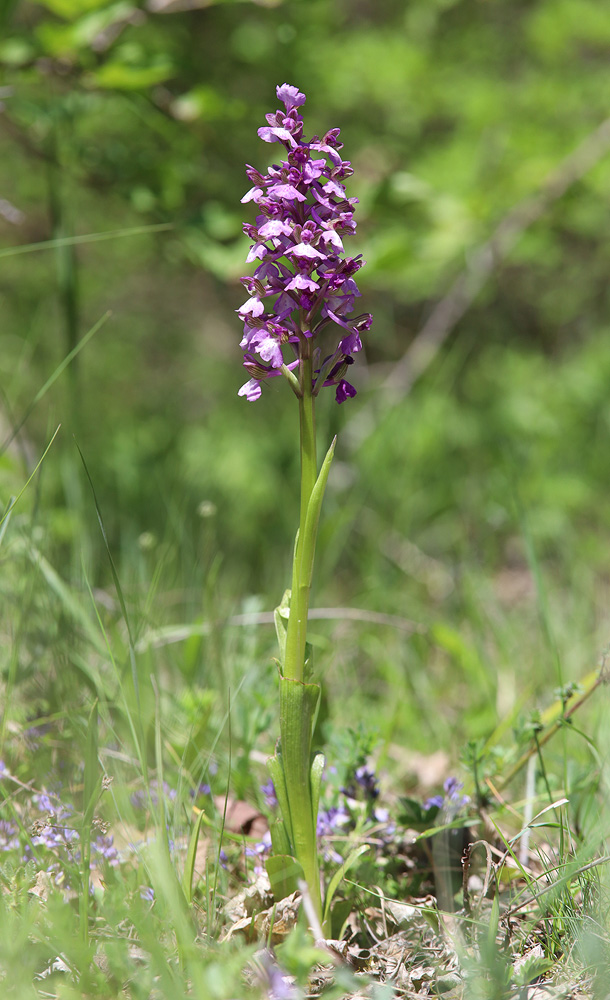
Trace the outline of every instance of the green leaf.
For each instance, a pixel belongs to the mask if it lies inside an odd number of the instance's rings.
[[[321,752],[315,754],[311,766],[310,776],[312,800],[312,809],[314,826],[316,826],[319,806],[320,790],[322,776],[325,764],[325,757]]]
[[[292,844],[292,827],[289,803],[284,772],[284,767],[283,758],[279,742],[278,743],[275,756],[267,760],[267,766],[273,781],[277,798],[285,825],[285,833]]]
[[[514,974],[513,979],[514,984],[519,987],[526,987],[535,980],[552,969],[555,964],[554,960],[534,954],[529,956],[522,961]]]
[[[187,903],[192,904],[194,884],[193,883],[196,853],[200,832],[205,813],[200,809],[190,835],[182,880],[182,886]]]
[[[146,89],[165,81],[174,75],[174,69],[170,62],[163,57],[159,57],[156,61],[146,66],[131,65],[121,61],[115,61],[106,63],[98,70],[91,74],[90,79],[97,86],[104,89],[133,90]]]
[[[345,875],[359,857],[369,850],[369,845],[361,845],[352,852],[335,873],[329,884],[325,899],[323,923],[327,927],[329,920],[332,901],[335,893]]]
[[[91,12],[70,24],[59,24],[49,21],[41,23],[36,30],[36,34],[47,53],[53,56],[67,55],[71,53],[75,53],[84,48],[88,49],[100,34],[119,22],[126,22],[131,16],[136,8],[126,0],[120,0],[104,9]]]
[[[320,695],[320,685],[303,683],[294,679],[280,678],[280,724],[283,737],[281,750],[286,791],[290,806],[291,839],[297,858],[307,857],[317,850],[315,823],[312,816],[312,791],[310,781],[310,763],[313,719]]]
[[[34,46],[28,41],[22,38],[13,37],[5,40],[0,46],[0,63],[13,69],[23,66],[35,57],[36,50]],[[2,14],[0,9],[0,27],[2,23]]]
[[[311,586],[312,579],[317,531],[323,499],[337,440],[335,435],[327,452],[315,484],[311,493],[306,515],[303,542],[303,554],[302,559],[303,575],[299,582],[300,586]]]
[[[280,650],[280,663],[283,667],[285,655],[286,641],[287,623],[290,611],[290,606],[291,590],[287,589],[284,594],[280,603],[274,610],[274,619],[277,637]]]
[[[46,8],[56,15],[66,20],[72,21],[82,17],[107,5],[107,0],[34,0],[34,2]]]
[[[267,860],[266,867],[274,897],[277,903],[297,890],[299,881],[305,880],[302,866],[290,855],[274,855]]]
[[[283,819],[278,818],[270,825],[270,831],[272,846],[273,855],[290,855],[292,848],[286,830],[286,826]]]
[[[240,117],[243,113],[242,102],[231,98],[215,87],[205,84],[200,84],[175,98],[171,106],[171,110],[174,117],[181,121],[193,121],[199,119],[206,121],[221,121],[226,123],[227,119]]]
[[[419,800],[407,797],[401,797],[399,801],[400,803],[400,811],[398,815],[399,822],[403,825],[420,831],[424,831],[428,828],[439,813],[439,805],[432,805],[425,809],[423,805]]]
[[[310,683],[313,678],[314,672],[313,651],[313,647],[311,643],[307,641],[305,644],[305,655],[303,667],[303,679],[306,683]]]

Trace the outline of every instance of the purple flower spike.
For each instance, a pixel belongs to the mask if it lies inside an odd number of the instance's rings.
[[[252,186],[241,203],[253,202],[258,213],[254,224],[244,224],[244,231],[252,241],[246,260],[257,265],[254,274],[241,279],[250,297],[236,312],[244,322],[244,366],[251,378],[238,391],[251,402],[261,397],[263,380],[292,371],[291,385],[297,394],[303,390],[302,359],[314,358],[312,392],[315,396],[323,386],[335,386],[338,404],[356,396],[356,389],[343,377],[355,354],[362,349],[361,335],[370,329],[372,318],[367,312],[352,318],[355,301],[360,294],[353,277],[363,264],[361,256],[346,258],[342,239],[355,233],[354,209],[358,199],[347,197],[343,182],[353,173],[350,162],[341,160],[340,129],[332,128],[321,139],[316,135],[308,142],[303,135],[303,120],[299,110],[307,98],[295,87],[286,83],[277,87],[277,98],[285,107],[266,116],[267,124],[258,129],[258,135],[266,142],[283,145],[285,158],[270,167],[266,175],[247,164],[247,173]],[[318,340],[334,330],[337,346],[323,358]]]

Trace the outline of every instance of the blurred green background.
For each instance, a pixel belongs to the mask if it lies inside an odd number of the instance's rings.
[[[239,276],[248,272],[244,162],[264,167],[274,155],[255,134],[284,80],[306,92],[306,134],[338,125],[355,172],[348,193],[359,198],[358,232],[348,252],[365,254],[361,306],[375,316],[355,378],[359,397],[338,409],[331,393],[318,406],[321,449],[335,432],[340,438],[323,517],[314,606],[355,608],[400,617],[405,627],[340,618],[313,627],[331,717],[347,723],[366,715],[387,740],[420,749],[455,748],[535,705],[540,694],[593,668],[609,635],[610,243],[610,18],[598,0],[277,0],[253,2],[198,0],[4,0],[0,5],[0,428],[6,444],[0,459],[0,498],[19,492],[59,422],[59,436],[12,517],[1,585],[6,634],[19,633],[18,671],[48,712],[62,704],[65,660],[75,660],[75,625],[57,588],[29,572],[33,547],[86,604],[88,582],[107,620],[121,620],[93,498],[76,446],[82,450],[140,642],[154,629],[273,608],[286,586],[297,513],[297,412],[286,386],[269,385],[256,405],[236,397],[242,381]],[[156,669],[205,688],[232,674],[219,635],[156,647]],[[33,407],[36,396],[60,363],[109,309],[111,316]],[[274,675],[272,630],[262,627],[248,656]]]

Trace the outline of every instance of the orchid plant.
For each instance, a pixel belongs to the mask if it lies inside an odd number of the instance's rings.
[[[247,164],[247,175],[253,185],[241,201],[254,203],[258,212],[255,223],[243,226],[252,243],[246,262],[258,262],[253,275],[241,279],[250,297],[237,311],[244,322],[243,363],[250,377],[238,392],[251,402],[260,398],[264,381],[277,376],[286,379],[299,403],[301,475],[300,518],[294,553],[291,588],[285,594],[275,616],[279,644],[280,734],[275,756],[268,762],[281,812],[271,831],[274,855],[266,863],[276,898],[286,895],[304,878],[318,919],[328,924],[330,886],[323,909],[316,832],[320,784],[324,763],[322,754],[312,755],[312,734],[321,687],[313,681],[307,642],[307,623],[318,523],[335,444],[333,439],[319,470],[316,451],[315,400],[322,388],[333,386],[339,405],[357,393],[345,376],[361,346],[361,334],[371,328],[371,314],[352,315],[359,292],[354,277],[365,261],[344,255],[343,239],[355,233],[354,208],[358,200],[347,196],[342,182],[354,172],[349,162],[342,159],[338,128],[331,129],[321,138],[305,139],[300,109],[307,97],[287,83],[277,87],[277,98],[285,107],[266,116],[267,124],[257,130],[261,140],[282,145],[286,158],[263,173]],[[323,349],[330,336],[336,339]]]

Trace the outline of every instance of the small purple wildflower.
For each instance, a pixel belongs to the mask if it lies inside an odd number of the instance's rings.
[[[466,795],[462,795],[463,783],[458,781],[458,779],[452,776],[446,779],[444,783],[445,801],[452,804],[455,807],[461,808],[470,802],[470,797]]]
[[[46,814],[47,821],[32,838],[32,845],[37,846],[42,846],[52,850],[57,850],[63,848],[71,852],[79,839],[79,835],[76,829],[68,824],[74,812],[72,805],[64,805],[57,797],[43,791],[32,796],[32,803],[40,812]]]
[[[261,957],[261,965],[265,973],[268,1000],[296,1000],[299,995],[293,984],[276,962],[271,952],[265,950]]]
[[[0,820],[0,851],[4,852],[20,848],[20,842],[17,825],[5,820]]]
[[[378,780],[373,769],[369,769],[365,764],[356,769],[355,774],[355,780],[364,793],[367,798],[372,799],[376,799],[379,794]]]
[[[359,291],[353,276],[365,264],[361,257],[345,257],[342,238],[355,233],[354,209],[358,199],[347,197],[342,181],[354,173],[350,163],[340,157],[339,128],[330,129],[321,140],[317,135],[307,142],[303,136],[303,119],[298,109],[307,99],[296,87],[285,84],[277,87],[277,96],[285,108],[266,115],[267,125],[258,129],[259,136],[267,143],[279,142],[286,149],[286,158],[263,174],[248,164],[246,172],[253,186],[242,199],[242,203],[254,202],[258,211],[255,224],[244,224],[244,232],[253,240],[246,262],[258,262],[254,275],[241,278],[250,298],[236,311],[244,321],[244,335],[240,345],[244,353],[244,366],[251,378],[238,391],[251,402],[261,397],[261,381],[291,371],[299,381],[303,359],[313,359],[313,396],[324,386],[334,386],[338,404],[356,395],[356,390],[344,377],[356,354],[362,347],[360,335],[369,330],[373,319],[367,312],[350,319]],[[324,357],[319,347],[313,346],[325,327],[339,328],[340,340],[332,353]],[[270,312],[265,309],[266,299],[274,299]]]
[[[332,806],[327,810],[322,810],[318,813],[316,830],[318,838],[323,839],[331,836],[343,830],[346,825],[350,823],[351,816],[342,802],[338,807]],[[322,844],[323,855],[326,860],[336,864],[341,864],[344,860],[342,856],[327,844]]]
[[[272,848],[271,835],[268,830],[259,842],[245,847],[245,856],[262,860],[266,857],[270,855]],[[253,872],[256,876],[260,874],[264,871],[263,865],[259,863],[254,865]]]
[[[26,729],[24,733],[24,737],[30,749],[34,750],[40,748],[40,738],[47,734],[51,728],[49,724],[45,724],[41,726],[34,725]]]
[[[349,799],[355,800],[362,799],[370,803],[374,802],[379,796],[379,784],[374,770],[368,767],[364,764],[356,768],[353,774],[354,780],[346,787],[341,789],[344,795]]]
[[[112,867],[118,867],[119,863],[119,855],[117,849],[114,844],[112,835],[99,835],[91,844],[92,864],[100,865],[104,862],[108,864]]]
[[[443,786],[445,794],[443,795],[438,794],[430,797],[424,802],[423,807],[427,810],[435,807],[439,809],[443,807],[450,808],[454,813],[469,804],[471,798],[467,795],[462,795],[463,783],[459,781],[456,777],[450,776],[445,781]]]
[[[191,789],[189,794],[192,799],[194,799],[200,796],[207,796],[211,795],[211,786],[207,783],[201,782],[197,789]]]
[[[276,808],[278,804],[275,788],[273,781],[270,777],[269,780],[259,787],[264,796],[266,805],[270,808]]]
[[[158,804],[159,798],[159,784],[157,780],[153,779],[150,784],[150,799],[146,789],[139,789],[133,793],[130,797],[131,804],[136,808],[144,808],[148,806],[149,802],[154,806]],[[175,800],[177,795],[176,790],[171,788],[164,780],[162,787],[162,792],[165,797],[171,801]]]
[[[444,796],[438,794],[428,798],[423,804],[423,809],[428,810],[434,808],[440,809],[443,805],[444,801]]]
[[[396,828],[394,823],[390,822],[390,814],[388,809],[384,807],[375,807],[373,810],[373,816],[377,823],[383,824],[384,828],[381,832],[382,837],[392,837]]]
[[[147,886],[140,886],[140,898],[144,901],[153,902],[155,897],[154,888]]]
[[[336,832],[345,826],[350,821],[350,816],[342,802],[338,807],[332,806],[327,810],[322,810],[318,813],[317,822],[317,833],[318,837],[327,836]]]

